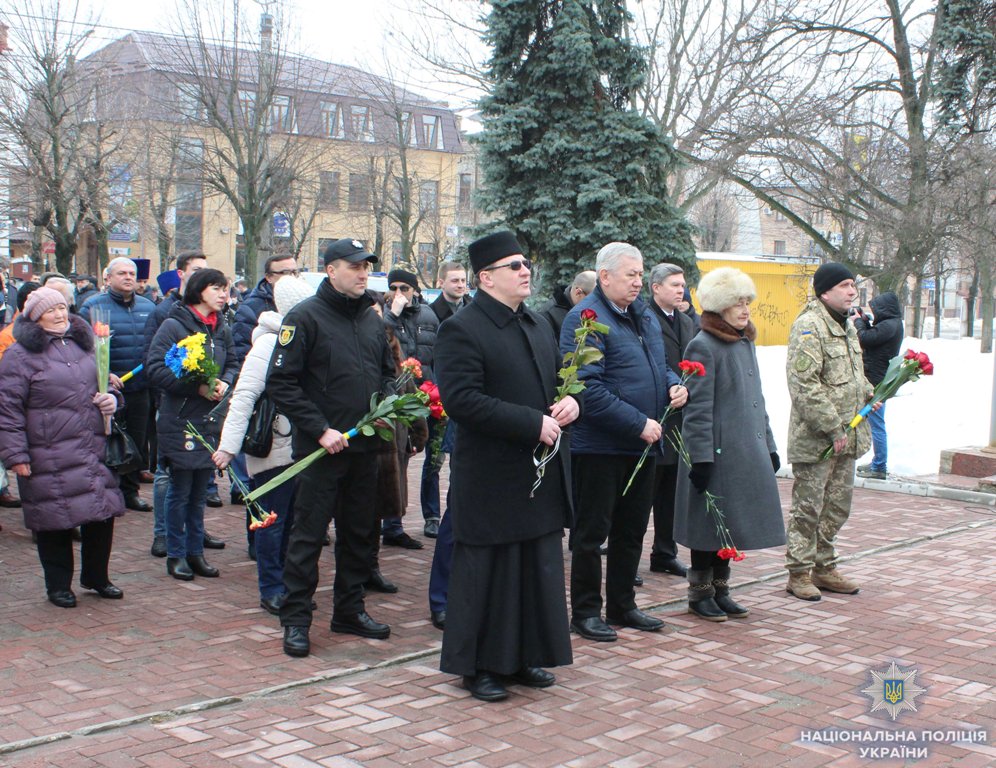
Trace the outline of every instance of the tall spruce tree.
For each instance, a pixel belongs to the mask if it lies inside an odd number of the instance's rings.
[[[939,65],[934,93],[940,100],[943,120],[971,133],[980,130],[988,130],[989,113],[996,105],[996,0],[940,0],[937,11],[941,18],[938,28]]]
[[[635,111],[631,98],[642,81],[645,63],[640,51],[624,38],[626,11],[621,0],[494,0],[487,21],[486,40],[493,48],[488,70],[493,90],[482,102],[484,129],[479,139],[485,183],[479,199],[485,210],[515,231],[541,270],[544,284],[568,282],[579,270],[592,268],[595,252],[608,241],[623,240],[640,247],[648,266],[665,260],[680,263],[694,271],[694,253],[689,226],[667,201],[666,177],[676,158],[671,144],[658,128]]]

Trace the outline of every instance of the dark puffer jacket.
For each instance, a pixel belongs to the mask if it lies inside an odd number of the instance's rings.
[[[869,306],[874,317],[873,322],[864,316],[854,317],[854,323],[862,350],[865,376],[871,384],[877,385],[882,381],[891,359],[898,354],[904,337],[904,329],[898,297],[891,291],[880,294],[872,299]]]
[[[439,326],[439,320],[434,310],[428,305],[420,301],[417,305],[406,306],[399,317],[389,311],[385,313],[385,322],[394,332],[401,347],[402,358],[415,357],[422,364],[423,380],[435,381],[435,377],[433,372],[434,358],[434,348]]]
[[[175,303],[168,317],[157,332],[150,347],[146,364],[150,384],[162,393],[157,424],[159,460],[165,465],[183,470],[213,468],[212,455],[187,433],[186,425],[189,420],[205,438],[215,438],[212,444],[217,444],[219,425],[208,420],[208,415],[218,404],[198,394],[199,384],[177,378],[165,363],[166,354],[176,342],[196,333],[206,333],[205,352],[217,362],[220,372],[218,378],[231,385],[239,369],[233,353],[231,333],[220,314],[213,332],[183,303]]]
[[[89,324],[93,319],[93,310],[98,309],[108,312],[110,328],[113,334],[110,349],[110,372],[120,376],[128,372],[144,362],[145,342],[144,331],[148,318],[155,308],[155,304],[142,296],[134,295],[131,301],[126,302],[123,296],[109,290],[89,299],[80,309],[79,313],[81,318]],[[146,372],[144,370],[125,383],[123,393],[147,390]]]
[[[264,277],[246,298],[239,303],[232,329],[235,359],[241,364],[252,345],[252,332],[258,323],[259,315],[265,311],[277,311],[273,293],[273,287]]]
[[[37,531],[67,530],[84,523],[93,522],[124,514],[124,504],[115,475],[103,464],[105,445],[103,418],[92,400],[97,388],[93,335],[87,323],[75,315],[70,317],[70,327],[65,337],[54,337],[23,315],[17,319],[14,331],[17,342],[7,350],[0,362],[0,460],[7,467],[29,463],[32,475],[18,478],[26,528]]]

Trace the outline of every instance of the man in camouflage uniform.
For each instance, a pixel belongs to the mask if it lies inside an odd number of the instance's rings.
[[[836,535],[849,516],[853,488],[855,460],[870,448],[870,431],[866,420],[850,433],[844,429],[871,396],[873,389],[864,376],[862,353],[854,325],[848,318],[848,311],[857,294],[853,274],[841,264],[825,263],[815,272],[813,282],[815,300],[810,302],[792,325],[787,356],[787,379],[792,402],[787,453],[794,475],[790,521],[787,530],[786,566],[789,572],[787,591],[801,600],[820,600],[822,590],[848,594],[858,593],[859,586],[836,570],[837,555],[834,545]],[[834,453],[828,460],[820,461],[821,453],[832,444]]]

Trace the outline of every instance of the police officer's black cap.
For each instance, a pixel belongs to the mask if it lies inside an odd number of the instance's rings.
[[[523,255],[523,250],[512,231],[500,231],[471,242],[468,248],[472,269],[475,274],[502,258],[512,255]]]
[[[358,240],[350,238],[344,238],[334,242],[327,247],[323,255],[323,262],[325,266],[336,260],[340,259],[354,263],[364,261],[368,261],[375,264],[379,261],[376,256],[366,251],[362,243]]]

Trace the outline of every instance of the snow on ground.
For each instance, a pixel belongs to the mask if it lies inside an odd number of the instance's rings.
[[[903,476],[937,474],[941,449],[988,445],[994,373],[993,354],[981,354],[979,339],[922,339],[906,338],[899,354],[909,349],[925,352],[934,364],[936,374],[905,384],[896,396],[887,402],[886,423],[889,440],[888,472]],[[762,383],[770,421],[783,463],[787,463],[786,452],[790,405],[785,373],[786,346],[757,347]],[[872,458],[870,453],[858,463],[867,463]]]

